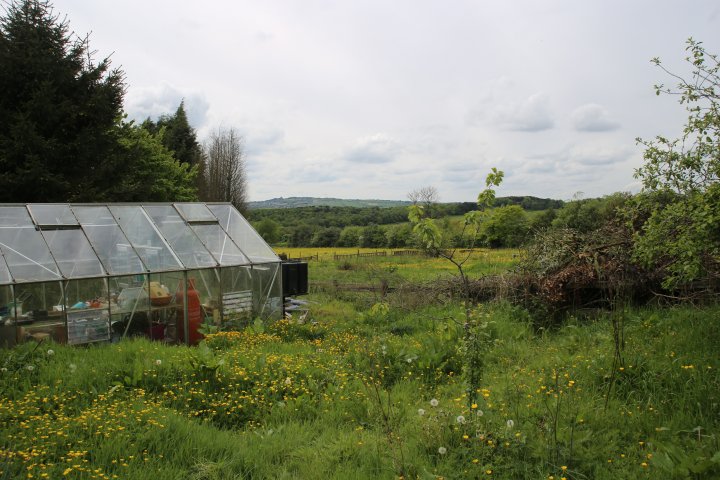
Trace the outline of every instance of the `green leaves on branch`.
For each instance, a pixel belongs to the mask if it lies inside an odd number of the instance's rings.
[[[416,234],[424,249],[429,250],[437,249],[441,248],[443,236],[439,228],[432,219],[425,218],[418,221],[413,228],[413,232]]]
[[[679,102],[687,107],[688,119],[680,139],[670,139],[660,136],[651,141],[637,140],[646,147],[644,154],[645,163],[634,175],[643,182],[644,192],[635,199],[636,211],[647,219],[636,233],[635,255],[643,264],[660,268],[664,272],[664,287],[674,288],[702,278],[712,277],[720,274],[720,213],[719,190],[720,172],[720,61],[717,56],[707,52],[701,43],[689,38],[686,61],[691,65],[691,77],[686,79],[667,70],[658,58],[651,61],[669,75],[679,80],[675,88],[656,85],[656,94],[679,95]]]
[[[489,187],[500,185],[504,176],[504,172],[500,171],[493,167],[486,178],[486,189],[481,192],[478,196],[477,202],[480,210],[483,210],[493,205],[495,200],[495,190]]]

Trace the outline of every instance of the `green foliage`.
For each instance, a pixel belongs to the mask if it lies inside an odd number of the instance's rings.
[[[341,233],[340,228],[336,227],[320,228],[314,233],[311,242],[311,246],[316,247],[330,247],[336,245],[340,237]]]
[[[197,140],[197,133],[189,123],[185,109],[183,99],[173,115],[162,115],[155,123],[149,118],[141,125],[152,133],[158,133],[162,130],[165,130],[161,137],[163,145],[172,152],[174,156],[179,162],[187,164],[191,166],[203,164],[203,154],[202,149]]]
[[[636,173],[637,178],[641,179],[646,193],[675,194],[671,203],[656,203],[657,195],[638,195],[636,207],[639,211],[649,212],[649,218],[638,231],[636,247],[637,257],[647,265],[659,265],[665,273],[664,285],[668,288],[675,288],[698,279],[716,277],[720,271],[720,224],[718,182],[720,178],[720,64],[717,55],[708,53],[700,42],[688,39],[686,60],[691,68],[691,77],[687,79],[667,71],[659,59],[653,59],[653,63],[680,81],[675,88],[656,84],[656,94],[677,95],[680,103],[686,107],[688,118],[681,138],[672,140],[659,136],[651,141],[637,140],[646,147],[644,155],[645,163]]]
[[[130,123],[121,125],[119,144],[122,149],[120,155],[124,160],[122,168],[118,168],[115,184],[111,191],[111,198],[123,201],[190,201],[197,200],[197,192],[194,182],[197,172],[197,167],[192,167],[175,159],[172,154],[162,143],[162,130],[157,134],[152,134],[142,127]]]
[[[518,205],[495,208],[483,223],[481,233],[483,239],[487,245],[493,248],[508,247],[518,247],[524,243],[527,237],[528,231],[528,220],[525,211]]]
[[[259,235],[260,234],[265,241],[270,244],[274,244],[280,240],[280,225],[276,222],[269,218],[266,218],[262,220],[253,224],[253,226]]]
[[[617,193],[600,198],[586,199],[578,199],[568,202],[560,209],[558,209],[552,222],[552,228],[563,229],[571,229],[580,233],[587,233],[597,229],[609,221],[617,218],[619,212],[623,207],[629,198],[628,194],[620,193]]]
[[[360,239],[360,246],[364,248],[384,248],[386,245],[385,229],[375,224],[371,224],[363,229]]]
[[[310,246],[314,233],[314,229],[309,225],[299,225],[293,229],[289,239],[289,245],[293,247]]]
[[[86,38],[73,39],[68,24],[55,13],[48,2],[40,0],[25,0],[9,3],[0,21],[0,172],[0,202],[44,202],[89,201],[112,198],[108,192],[113,188],[117,168],[122,165],[123,158],[117,154],[116,127],[121,117],[124,88],[123,73],[118,70],[111,70],[108,57],[95,64]]]
[[[363,234],[363,227],[357,226],[348,226],[343,229],[340,234],[337,245],[339,247],[360,247],[360,240]]]

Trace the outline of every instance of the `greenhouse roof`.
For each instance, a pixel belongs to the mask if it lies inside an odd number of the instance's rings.
[[[142,204],[0,204],[0,284],[24,283],[115,275],[122,275],[278,262],[279,258],[239,212],[229,203],[150,203]]]

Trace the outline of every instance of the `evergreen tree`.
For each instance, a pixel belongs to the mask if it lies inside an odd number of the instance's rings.
[[[203,150],[197,139],[197,134],[195,130],[189,123],[183,100],[178,107],[174,115],[162,115],[155,123],[149,118],[143,123],[143,127],[153,134],[161,134],[162,142],[165,147],[172,152],[176,160],[189,166],[197,168],[196,186],[201,198],[205,199],[207,189],[204,175],[205,169],[205,160]]]
[[[115,181],[115,169],[122,158],[118,153],[118,124],[121,118],[124,90],[123,73],[117,69],[111,70],[109,58],[94,64],[87,38],[73,38],[65,21],[61,21],[46,0],[22,0],[10,4],[0,23],[0,148],[0,201],[11,202],[85,201],[107,199]]]

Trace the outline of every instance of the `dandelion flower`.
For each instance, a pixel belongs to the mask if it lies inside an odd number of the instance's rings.
[[[434,398],[430,400],[430,405],[433,407],[437,407],[439,405],[439,401],[436,399]]]
[[[512,429],[514,426],[514,421],[512,419],[508,419],[506,422],[506,425],[508,429]]]
[[[418,411],[418,415],[423,416],[425,414],[425,410],[421,408],[419,408]]]
[[[438,448],[438,453],[441,455],[445,455],[447,453],[447,449],[446,448],[441,446],[441,447]]]
[[[456,419],[457,423],[462,424],[464,424],[466,420],[464,416],[462,415],[458,415]]]
[[[47,351],[47,355],[50,356],[54,355],[54,350],[50,349],[48,350]]]

